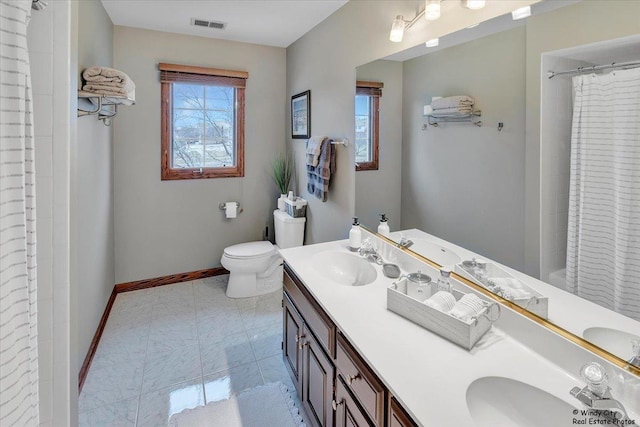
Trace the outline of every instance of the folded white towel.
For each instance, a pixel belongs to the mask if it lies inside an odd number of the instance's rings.
[[[472,106],[475,104],[475,100],[468,96],[452,96],[434,100],[433,99],[431,105],[434,110],[452,108],[464,106]]]
[[[497,286],[514,288],[515,289],[524,289],[523,284],[518,280],[514,278],[504,277],[490,277],[486,280],[490,285]]]
[[[82,88],[85,91],[107,96],[122,96],[127,98],[132,101],[121,102],[131,104],[135,101],[135,84],[125,72],[106,67],[94,66],[88,68],[83,71],[83,77],[86,83]]]
[[[473,113],[473,109],[470,107],[454,107],[456,108],[438,109],[434,109],[430,115],[434,117],[452,117],[467,116]]]
[[[317,167],[323,141],[328,137],[324,136],[312,136],[307,142],[306,152],[307,158],[307,165]]]
[[[127,74],[119,70],[106,67],[96,66],[86,68],[83,72],[83,77],[86,82],[109,82],[117,85],[122,88],[126,87],[131,80]]]

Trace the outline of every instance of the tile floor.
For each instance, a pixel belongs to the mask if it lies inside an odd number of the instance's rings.
[[[80,426],[166,426],[171,415],[185,409],[227,398],[246,389],[274,381],[282,381],[295,394],[293,385],[283,363],[281,354],[282,324],[281,291],[258,297],[242,299],[226,298],[225,290],[227,275],[121,294],[117,296],[78,402]],[[297,405],[304,417],[300,402],[295,398]]]

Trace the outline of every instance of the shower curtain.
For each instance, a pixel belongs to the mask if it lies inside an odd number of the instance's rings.
[[[35,184],[34,167],[34,149],[30,75],[26,33],[31,11],[31,0],[0,0],[0,245],[0,426],[35,426],[39,423],[38,390],[38,359],[36,311]]]
[[[605,75],[582,75],[573,78],[574,102],[571,147],[570,189],[567,249],[567,289],[578,295],[629,317],[640,320],[640,68],[626,70],[617,70]]]

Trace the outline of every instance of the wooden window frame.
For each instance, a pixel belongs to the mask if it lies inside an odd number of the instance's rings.
[[[368,162],[356,162],[355,167],[355,171],[375,170],[379,170],[379,104],[382,93],[383,83],[379,82],[357,81],[356,84],[356,95],[369,96],[371,100],[371,109],[370,113],[372,122],[371,130],[372,134],[371,148],[372,152],[372,160]]]
[[[212,178],[244,177],[244,162],[245,140],[244,134],[245,120],[245,82],[248,77],[248,73],[243,71],[225,70],[212,68],[160,63],[158,67],[161,73],[161,180],[207,179]],[[186,83],[191,82],[221,86],[234,86],[236,103],[235,108],[235,149],[236,165],[231,167],[171,168],[173,112],[172,85],[174,83]]]

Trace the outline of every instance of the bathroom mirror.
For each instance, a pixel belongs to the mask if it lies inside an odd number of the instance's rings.
[[[588,230],[608,248],[609,231],[599,236],[597,227],[580,227],[575,209],[570,210],[571,152],[573,101],[572,75],[547,78],[546,70],[561,71],[615,62],[640,61],[640,5],[632,1],[545,1],[532,6],[532,17],[515,22],[507,15],[440,38],[438,47],[419,46],[356,68],[356,79],[384,82],[380,105],[380,169],[356,172],[355,210],[364,225],[375,232],[381,212],[387,214],[391,230],[419,229],[429,234],[421,241],[414,239],[413,251],[442,264],[454,264],[472,253],[543,281],[539,290],[550,298],[548,321],[627,361],[632,355],[631,338],[640,335],[640,267],[635,278],[626,276],[618,286],[624,289],[613,307],[597,295],[599,278],[623,274],[610,268],[616,258],[605,251],[589,262],[600,270],[589,269],[568,285],[565,276],[568,240],[574,243]],[[475,108],[481,111],[481,127],[470,123],[442,123],[433,127],[423,108],[436,96],[469,95],[475,99]],[[597,317],[583,312],[584,322],[563,316],[552,296],[560,291],[564,302],[567,297],[592,300]],[[597,170],[585,173],[592,188],[606,188],[612,177]],[[602,191],[602,223],[610,217],[611,189]],[[640,256],[634,257],[632,248],[618,245],[618,251],[628,250],[626,272],[640,265]],[[637,201],[638,180],[625,198]],[[633,230],[633,218],[640,217],[640,207],[624,226]],[[584,269],[585,260],[573,260],[574,269]]]

